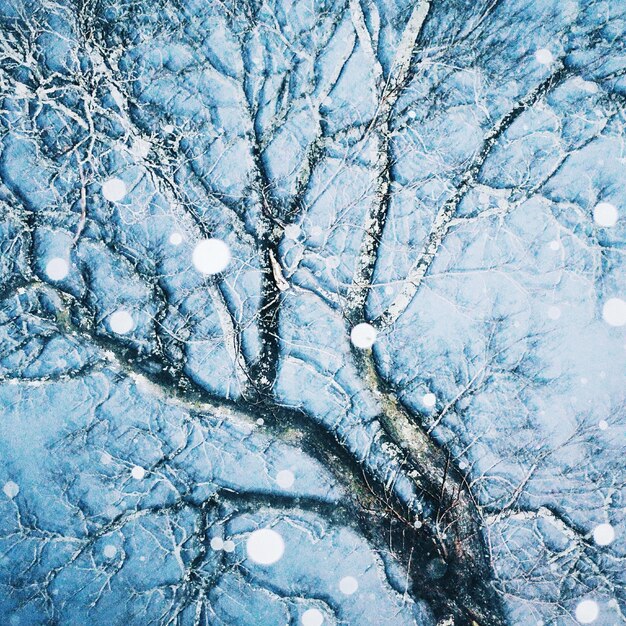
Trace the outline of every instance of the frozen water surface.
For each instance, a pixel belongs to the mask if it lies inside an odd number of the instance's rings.
[[[626,4],[621,0],[312,0],[138,1],[0,0],[0,622],[10,625],[387,626],[621,624],[626,616],[625,426],[626,388],[626,54]]]

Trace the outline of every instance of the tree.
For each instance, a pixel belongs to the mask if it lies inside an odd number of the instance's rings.
[[[2,543],[3,612],[17,623],[198,624],[446,624],[615,623],[623,618],[623,479],[624,263],[623,65],[618,42],[626,23],[621,3],[501,2],[132,2],[2,2],[2,43],[0,308]]]

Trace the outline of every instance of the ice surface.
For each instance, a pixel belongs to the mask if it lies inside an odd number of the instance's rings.
[[[0,0],[0,614],[7,625],[377,625],[619,624],[626,616],[625,423],[626,307],[625,3],[621,0],[481,0],[143,1]]]

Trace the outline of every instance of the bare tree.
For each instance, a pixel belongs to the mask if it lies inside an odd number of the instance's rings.
[[[6,515],[0,579],[8,591],[3,611],[18,623],[248,624],[305,623],[395,624],[614,623],[625,618],[619,535],[623,526],[623,445],[610,435],[623,424],[623,310],[623,86],[614,39],[623,22],[608,10],[543,3],[528,7],[505,2],[296,2],[4,2],[0,49],[1,123],[0,404],[6,417],[0,431]],[[603,380],[598,402],[582,389],[593,376]]]

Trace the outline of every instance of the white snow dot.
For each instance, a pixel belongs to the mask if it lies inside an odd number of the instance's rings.
[[[167,124],[163,126],[163,132],[167,134],[168,134],[173,132],[175,128],[174,125],[170,124]]]
[[[256,420],[256,424],[260,426],[264,425],[265,422],[263,418],[259,418]]]
[[[422,398],[422,402],[424,406],[431,408],[435,406],[437,399],[434,393],[429,392],[429,393],[424,394]]]
[[[552,240],[549,244],[549,246],[552,251],[556,251],[560,250],[561,246],[560,242],[557,240]]]
[[[607,300],[603,307],[603,313],[602,311],[603,318],[609,325],[618,327],[626,325],[626,302],[619,298],[612,298]]]
[[[598,426],[600,430],[607,430],[609,426],[608,422],[605,420],[601,420],[598,422]]]
[[[193,252],[193,263],[197,270],[204,274],[215,274],[223,271],[229,265],[231,258],[231,254],[230,249],[226,243],[219,239],[211,238],[198,241]]]
[[[225,540],[223,544],[223,550],[228,553],[230,553],[234,552],[235,548],[235,543],[231,540]]]
[[[219,537],[213,537],[210,542],[210,547],[215,551],[223,550],[224,544],[223,540]]]
[[[103,552],[105,557],[110,559],[111,558],[115,557],[116,553],[117,553],[117,549],[114,545],[110,544],[107,544],[104,548]]]
[[[372,347],[376,340],[377,332],[374,327],[367,323],[359,323],[351,331],[350,339],[355,347],[363,349],[368,349]]]
[[[560,318],[561,314],[561,309],[557,306],[550,306],[548,309],[547,313],[548,317],[552,320],[556,320]]]
[[[51,280],[58,281],[63,280],[67,275],[69,271],[69,266],[68,262],[64,258],[56,257],[49,260],[46,266],[46,273]]]
[[[317,609],[309,609],[304,612],[301,617],[301,622],[302,626],[322,626],[324,621],[324,617],[322,613]]]
[[[423,522],[420,520],[416,520],[413,525],[415,527],[413,528],[419,529],[423,526]]]
[[[20,490],[18,485],[12,481],[7,481],[3,487],[3,491],[7,497],[11,499],[15,498],[18,494]]]
[[[294,474],[289,470],[280,470],[276,476],[276,480],[279,486],[284,489],[288,489],[294,484],[295,478]]]
[[[554,58],[552,53],[548,48],[538,49],[535,53],[535,58],[537,62],[543,65],[549,65],[553,62]]]
[[[291,240],[295,240],[301,235],[301,230],[299,226],[295,224],[290,224],[285,227],[284,232],[286,238]]]
[[[263,528],[255,531],[251,533],[247,540],[246,547],[247,554],[250,559],[255,562],[262,565],[270,565],[276,563],[283,556],[285,547],[283,539],[279,533],[269,528]]]
[[[409,110],[407,113],[407,117],[411,119],[414,119],[416,116],[416,112],[412,110]]]
[[[584,377],[583,376],[580,380],[581,384],[585,385],[588,384],[588,378]]]
[[[123,199],[127,193],[127,188],[125,182],[118,178],[111,178],[104,182],[101,188],[102,194],[106,200],[113,202],[117,202]]]
[[[346,576],[341,579],[339,583],[339,588],[342,593],[346,595],[351,595],[355,593],[358,589],[358,583],[357,579],[351,576]]]
[[[585,624],[593,623],[597,618],[599,614],[599,608],[597,603],[593,600],[583,600],[577,605],[575,613],[577,621],[580,623]]]
[[[150,143],[146,140],[141,138],[137,138],[133,143],[131,149],[131,153],[137,158],[146,158],[150,151]]]
[[[606,202],[600,202],[595,207],[593,213],[594,222],[602,227],[612,227],[617,223],[618,217],[618,211],[616,207],[610,203]]]
[[[132,468],[131,473],[132,477],[137,480],[142,480],[145,476],[145,469],[142,467],[137,465]]]
[[[612,525],[608,523],[604,523],[595,527],[593,534],[594,541],[598,545],[604,546],[608,545],[613,542],[615,537],[615,533],[614,529]]]
[[[118,334],[126,334],[134,328],[134,321],[130,312],[124,309],[119,309],[112,313],[109,319],[109,326],[112,331]]]
[[[169,240],[170,244],[174,245],[176,246],[181,244],[183,240],[182,234],[178,232],[174,232],[170,235]]]

